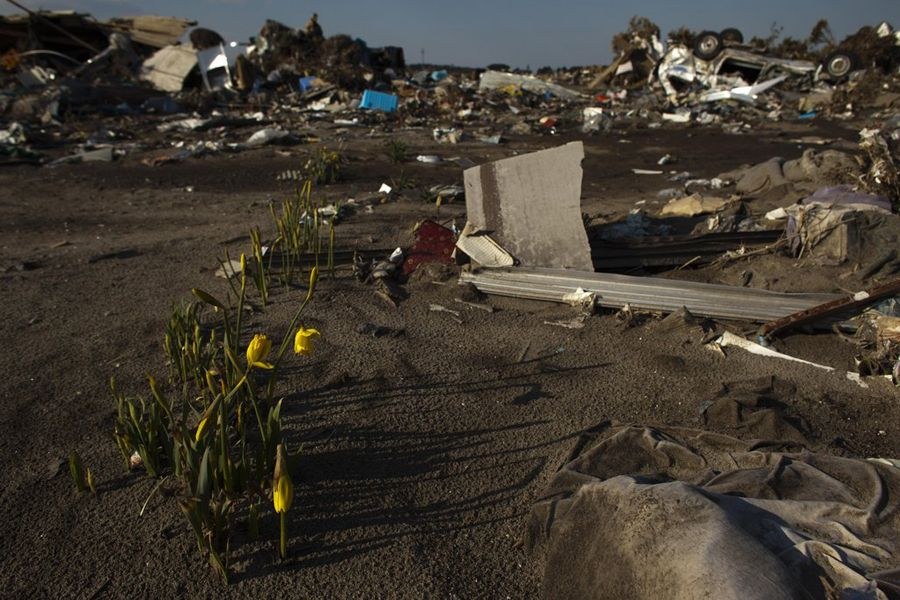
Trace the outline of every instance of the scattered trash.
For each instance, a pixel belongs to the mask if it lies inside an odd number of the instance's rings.
[[[60,158],[49,163],[48,166],[54,166],[62,164],[88,162],[111,162],[114,158],[114,154],[112,146],[88,151],[83,151],[76,154]]]
[[[433,262],[439,262],[448,264],[452,263],[452,254],[455,242],[455,235],[452,231],[430,220],[426,220],[417,227],[415,234],[416,238],[414,244],[407,250],[403,267],[403,273],[409,275],[420,265]]]
[[[249,137],[246,142],[248,146],[259,146],[271,143],[282,141],[290,137],[291,134],[287,131],[275,128],[266,128],[256,132]]]
[[[692,194],[692,195],[681,198],[671,200],[661,209],[660,214],[666,216],[677,216],[690,217],[717,212],[732,203],[732,199],[709,196],[704,196],[700,194]]]

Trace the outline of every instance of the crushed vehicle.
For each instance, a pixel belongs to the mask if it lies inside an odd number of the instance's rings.
[[[839,81],[861,66],[861,61],[852,51],[837,49],[830,53],[821,64],[808,60],[794,60],[770,55],[758,47],[744,45],[743,36],[739,30],[731,28],[719,32],[705,31],[697,35],[691,48],[681,43],[671,43],[657,65],[655,77],[670,99],[674,99],[697,82],[706,88],[733,87],[771,80],[784,75],[806,77],[809,83],[822,79]]]
[[[731,87],[748,84],[785,74],[814,77],[818,66],[811,61],[782,59],[743,48],[730,47],[724,48],[720,47],[716,53],[705,52],[702,56],[712,56],[706,59],[681,44],[675,44],[669,48],[657,67],[656,77],[670,99],[676,97],[697,81],[704,87],[714,89],[723,85]]]
[[[772,81],[783,76],[800,86],[811,86],[819,82],[839,83],[848,79],[853,72],[872,68],[888,73],[900,59],[900,38],[889,23],[883,22],[877,27],[865,27],[840,43],[835,42],[826,21],[821,21],[806,40],[786,39],[780,48],[772,46],[772,40],[753,39],[747,44],[740,30],[733,28],[696,34],[684,28],[670,33],[668,41],[664,42],[656,25],[644,18],[634,18],[629,24],[629,30],[614,37],[612,46],[617,58],[596,76],[589,88],[596,89],[608,84],[623,89],[634,89],[649,85],[662,87],[668,99],[676,103],[687,93],[702,89],[720,91]],[[738,93],[739,99],[750,100],[752,96]]]

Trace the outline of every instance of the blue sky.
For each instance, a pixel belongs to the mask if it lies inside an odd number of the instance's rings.
[[[609,61],[611,35],[626,28],[629,18],[636,14],[651,18],[665,33],[683,24],[695,30],[739,27],[748,39],[754,35],[766,36],[773,21],[783,27],[783,34],[804,38],[819,18],[826,18],[839,39],[865,25],[875,25],[885,19],[900,28],[900,0],[701,0],[690,2],[659,0],[606,1],[590,0],[381,0],[313,0],[18,0],[31,8],[76,9],[101,18],[139,14],[157,14],[187,17],[220,32],[227,39],[243,41],[256,34],[267,17],[301,28],[313,12],[317,12],[326,35],[344,33],[364,39],[370,46],[397,45],[405,48],[408,62],[418,62],[424,47],[426,62],[478,66],[499,62],[521,67],[559,66],[604,63]],[[0,14],[18,11],[13,6],[3,3]]]

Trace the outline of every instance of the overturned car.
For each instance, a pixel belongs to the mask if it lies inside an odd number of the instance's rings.
[[[819,79],[841,80],[861,66],[859,58],[853,52],[838,49],[828,55],[821,64],[807,60],[793,60],[773,56],[758,48],[743,44],[743,35],[736,29],[726,29],[720,33],[705,31],[696,36],[691,48],[681,43],[671,43],[657,65],[655,76],[669,98],[673,99],[696,82],[707,88],[742,86],[789,76],[807,77],[810,84]]]

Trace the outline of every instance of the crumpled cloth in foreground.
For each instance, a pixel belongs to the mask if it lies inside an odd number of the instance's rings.
[[[700,598],[762,600],[828,598],[900,598],[900,469],[880,463],[807,452],[795,442],[742,441],[726,435],[675,427],[656,428],[605,424],[553,478],[547,491],[531,510],[525,546],[545,560],[543,594],[546,598],[673,599]]]

